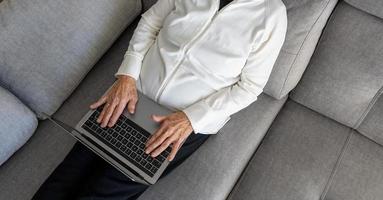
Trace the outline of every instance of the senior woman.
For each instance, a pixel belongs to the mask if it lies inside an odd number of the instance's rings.
[[[171,162],[161,177],[165,176],[180,164],[198,148],[210,135],[218,132],[230,118],[230,116],[254,102],[265,86],[285,38],[287,23],[286,9],[281,0],[159,0],[143,14],[134,33],[122,63],[116,75],[117,79],[115,83],[107,93],[91,106],[92,109],[105,105],[98,119],[102,127],[112,127],[125,109],[134,114],[137,101],[137,89],[150,98],[174,111],[171,115],[163,116],[153,113],[152,119],[160,124],[160,128],[146,142],[145,152],[155,157],[171,144],[172,150],[168,158]],[[134,182],[84,147],[77,143],[72,150],[35,195],[34,199],[137,199],[148,186]]]

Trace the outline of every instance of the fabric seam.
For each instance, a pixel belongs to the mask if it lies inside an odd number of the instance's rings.
[[[313,28],[317,25],[318,21],[322,16],[324,12],[327,8],[331,1],[332,0],[328,0],[327,4],[326,4],[321,12],[318,17],[310,28],[309,32],[308,33],[304,39],[297,53],[296,54],[297,56],[295,56],[294,60],[287,74],[286,79],[285,79],[283,84],[278,94],[278,98],[279,97],[281,96],[286,84],[288,78],[291,72],[293,67],[295,64],[297,60],[297,58],[300,53],[301,52],[303,47],[307,40],[309,35],[313,34],[312,33]],[[319,39],[317,43],[316,46],[319,42]]]
[[[350,133],[347,138],[342,148],[339,156],[338,157],[335,165],[325,186],[323,191],[322,192],[322,196],[321,194],[320,200],[324,200],[335,178],[342,162],[344,156],[347,151],[351,141],[352,136],[355,134],[354,131],[354,129],[350,128]]]
[[[374,96],[373,99],[372,99],[363,113],[354,125],[353,128],[356,129],[358,128],[367,116],[370,111],[382,94],[383,92],[383,85],[377,92]]]

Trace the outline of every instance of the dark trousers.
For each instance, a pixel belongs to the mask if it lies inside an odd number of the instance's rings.
[[[76,199],[87,200],[99,200],[103,199],[114,200],[130,200],[137,199],[149,186],[135,182],[131,180],[95,154],[80,143],[76,143],[74,147],[59,166],[55,170],[40,188],[33,198],[36,200],[72,200]],[[209,135],[199,134],[192,133],[187,139],[174,158],[165,170],[160,179],[168,174],[194,152],[199,146],[205,142]]]

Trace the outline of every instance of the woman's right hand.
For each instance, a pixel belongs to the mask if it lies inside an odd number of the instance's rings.
[[[125,75],[119,75],[115,83],[109,91],[96,102],[90,106],[91,109],[95,109],[100,106],[104,104],[105,105],[97,120],[98,123],[101,123],[101,127],[105,127],[107,126],[112,127],[116,122],[124,110],[127,104],[128,106],[128,110],[132,115],[135,111],[135,108],[138,98],[135,79],[129,76]]]

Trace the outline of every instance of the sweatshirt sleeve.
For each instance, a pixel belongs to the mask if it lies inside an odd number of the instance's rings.
[[[174,0],[158,0],[154,5],[141,15],[141,18],[137,26],[129,43],[129,47],[124,56],[124,58],[115,76],[120,75],[129,75],[137,80],[139,76],[143,59],[145,55],[151,46],[154,42],[157,36],[159,31],[162,27],[163,23],[165,19],[174,8],[175,4]]]
[[[225,124],[229,120],[231,115],[246,107],[257,100],[258,95],[262,93],[263,89],[266,84],[284,41],[287,27],[287,20],[286,11],[282,10],[278,15],[268,16],[271,18],[266,30],[263,34],[261,42],[258,44],[254,44],[246,63],[242,70],[239,81],[233,85],[222,89],[197,102],[182,110],[187,116],[190,121],[195,133],[210,134],[216,134]]]

